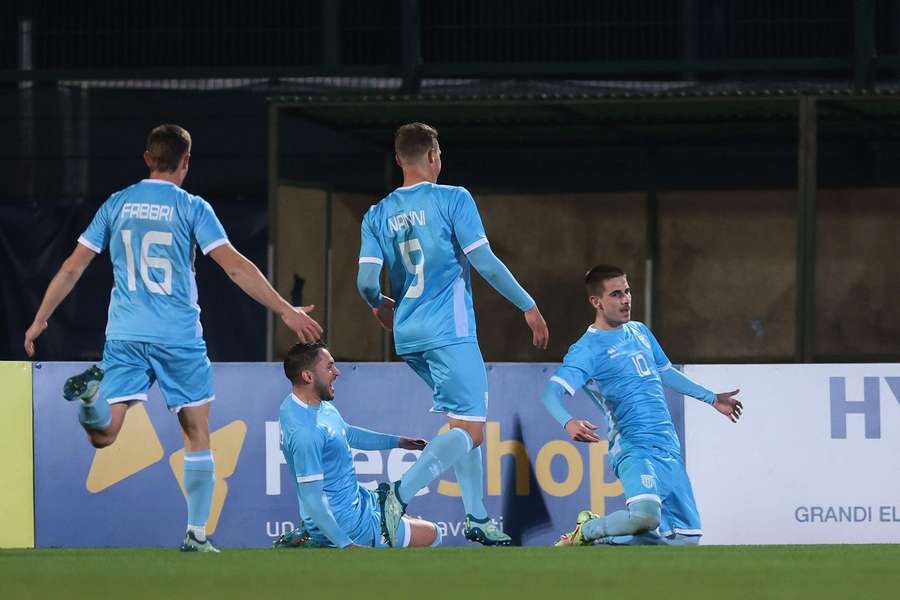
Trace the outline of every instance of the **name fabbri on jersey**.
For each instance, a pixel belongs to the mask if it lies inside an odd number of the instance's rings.
[[[871,506],[822,506],[810,505],[810,506],[797,506],[794,512],[795,520],[802,523],[878,522],[887,523],[900,523],[900,507],[891,505]]]
[[[133,218],[151,220],[167,221],[171,222],[173,218],[174,207],[169,205],[146,203],[124,203],[121,210],[121,214],[122,218]]]

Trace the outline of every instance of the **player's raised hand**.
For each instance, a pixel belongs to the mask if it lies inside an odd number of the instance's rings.
[[[742,414],[743,406],[741,402],[733,397],[741,391],[737,389],[733,391],[717,394],[713,405],[715,409],[730,419],[734,424],[738,421]]]
[[[322,327],[306,313],[312,312],[316,306],[313,305],[299,307],[291,307],[292,310],[282,313],[281,317],[286,326],[296,333],[300,341],[307,343],[315,342],[321,338],[323,331]]]
[[[48,321],[39,321],[35,320],[25,333],[24,348],[28,357],[33,357],[35,353],[34,341],[48,328]]]
[[[589,443],[595,443],[600,441],[599,437],[592,432],[598,428],[590,422],[586,420],[571,419],[566,423],[565,428],[572,440]]]
[[[403,449],[410,450],[423,450],[427,445],[427,441],[423,439],[403,437],[400,437],[399,447]]]
[[[546,350],[549,342],[549,330],[547,325],[536,304],[536,305],[524,313],[524,317],[533,334],[533,345],[538,348]]]
[[[388,331],[392,331],[394,314],[395,302],[392,298],[382,295],[381,301],[378,307],[371,309],[374,315],[378,320],[383,328]]]

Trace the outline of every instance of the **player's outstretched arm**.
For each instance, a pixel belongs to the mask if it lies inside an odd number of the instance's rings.
[[[682,373],[673,368],[670,363],[667,368],[660,370],[660,378],[664,385],[682,394],[696,398],[710,404],[718,411],[736,423],[740,417],[743,407],[741,402],[734,397],[740,390],[735,390],[731,392],[716,394],[692,381]]]
[[[320,325],[306,314],[314,309],[312,305],[304,307],[294,307],[277,293],[255,265],[228,243],[209,251],[209,256],[220,265],[233,282],[252,298],[281,317],[284,323],[295,333],[301,341],[309,343],[320,339],[323,331]]]
[[[566,393],[566,389],[556,381],[551,380],[547,384],[541,397],[542,402],[549,412],[567,432],[572,440],[590,443],[601,441],[594,432],[597,427],[588,421],[573,418],[563,405],[562,399]]]
[[[365,262],[361,259],[358,270],[357,285],[358,292],[370,307],[374,315],[385,330],[392,331],[395,302],[392,298],[382,295],[380,287],[380,276],[382,267],[380,263],[370,262],[372,258]]]
[[[411,450],[423,450],[427,444],[427,441],[423,439],[411,438],[377,432],[360,427],[352,426],[347,426],[347,439],[350,447],[360,450],[377,450],[399,448]]]
[[[71,291],[97,253],[79,243],[69,257],[68,257],[50,282],[32,323],[25,334],[24,347],[27,355],[32,358],[35,353],[34,342],[48,326],[48,321],[59,305],[68,295]]]
[[[322,480],[300,483],[298,487],[300,500],[307,514],[313,521],[318,529],[338,548],[344,548],[354,546],[353,541],[336,521],[332,513],[323,502],[324,492],[324,485]]]
[[[487,282],[505,298],[520,309],[524,314],[526,322],[533,334],[533,346],[546,350],[549,341],[549,331],[546,323],[532,297],[525,291],[505,265],[496,256],[486,242],[466,254],[470,263]]]
[[[713,392],[694,382],[681,372],[668,363],[665,367],[660,368],[659,373],[663,385],[677,392],[703,401],[709,404],[713,404],[716,396]]]

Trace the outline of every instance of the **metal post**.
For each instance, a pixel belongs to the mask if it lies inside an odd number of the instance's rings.
[[[24,173],[22,173],[22,191],[24,196],[30,200],[35,198],[36,164],[34,159],[37,146],[35,120],[35,93],[32,81],[23,79],[18,83],[18,103],[19,115],[18,122],[21,145],[20,155],[24,160]],[[18,21],[18,69],[21,75],[33,70],[33,51],[32,20],[28,18],[23,18]]]
[[[279,164],[280,150],[279,128],[280,104],[270,103],[268,109],[268,157],[268,232],[267,255],[267,275],[270,283],[274,288],[276,284],[276,264],[275,245],[277,241],[277,198],[280,174]],[[274,331],[275,325],[273,312],[267,309],[266,316],[266,362],[272,362],[274,355]]]
[[[340,51],[340,20],[341,0],[322,0],[322,61],[325,66],[332,67],[338,66],[341,62]]]
[[[681,42],[681,58],[685,63],[691,64],[698,59],[698,14],[696,0],[681,0],[681,16],[680,20]],[[683,79],[691,81],[696,79],[696,72],[685,70],[682,74]]]
[[[389,193],[395,189],[395,156],[392,148],[384,152],[384,188],[385,194]],[[382,328],[382,360],[388,363],[391,359],[391,336]],[[388,274],[388,269],[382,270],[381,282],[382,290],[387,290],[387,295],[392,295],[392,291],[389,289],[390,281]]]
[[[420,0],[403,0],[402,11],[402,71],[403,77],[402,92],[408,94],[413,94],[418,92],[421,82],[422,61],[421,44],[421,17]]]
[[[855,0],[855,54],[854,73],[855,87],[857,91],[873,88],[874,84],[874,70],[876,54],[875,39],[875,5],[874,0]]]
[[[662,325],[662,317],[658,302],[659,294],[659,266],[660,244],[658,193],[656,175],[657,150],[656,146],[649,146],[646,157],[646,177],[647,191],[645,200],[646,222],[645,245],[645,258],[644,321],[646,325],[659,331]]]
[[[796,348],[796,359],[802,362],[813,362],[815,354],[815,291],[816,235],[817,140],[817,113],[816,98],[812,96],[801,96],[799,108],[797,246]]]
[[[659,212],[657,192],[654,185],[653,189],[648,190],[646,197],[646,232],[645,261],[644,322],[649,327],[658,329],[661,323],[656,305],[659,256],[659,221],[658,216]]]

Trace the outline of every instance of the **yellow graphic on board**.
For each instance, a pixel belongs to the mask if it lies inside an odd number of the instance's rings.
[[[243,421],[237,420],[211,434],[211,446],[215,463],[215,484],[210,515],[206,527],[208,535],[214,533],[228,493],[228,486],[226,479],[234,473],[245,438],[247,427]],[[184,448],[170,455],[169,464],[182,492],[186,495],[183,478]]]
[[[86,482],[87,491],[97,493],[149,467],[162,459],[164,454],[163,448],[143,403],[136,403],[128,412],[115,443],[110,446],[96,450]]]

